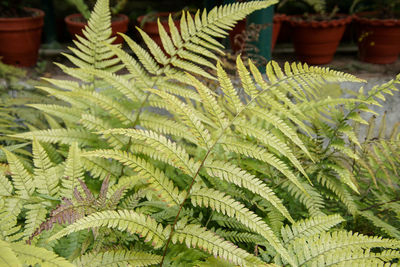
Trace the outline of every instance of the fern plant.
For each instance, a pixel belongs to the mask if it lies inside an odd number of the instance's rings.
[[[40,87],[47,93],[68,103],[68,105],[34,105],[48,115],[60,118],[66,127],[17,134],[13,137],[32,139],[34,146],[34,167],[24,166],[13,153],[6,151],[11,171],[2,178],[4,212],[13,213],[5,227],[7,247],[15,241],[24,240],[39,248],[43,247],[79,266],[142,266],[158,264],[162,266],[203,266],[218,265],[263,266],[272,264],[298,266],[362,264],[388,265],[398,261],[399,240],[396,231],[398,220],[381,218],[380,210],[388,205],[397,210],[396,201],[389,198],[398,193],[397,186],[389,194],[385,191],[386,183],[381,174],[369,177],[370,171],[380,167],[378,162],[399,152],[394,146],[372,156],[366,150],[369,144],[360,142],[353,123],[367,123],[359,113],[371,111],[370,106],[395,90],[400,78],[348,98],[340,98],[340,82],[365,82],[351,75],[324,68],[288,63],[282,68],[274,61],[267,63],[265,75],[250,61],[245,64],[239,56],[236,61],[237,77],[232,80],[216,57],[223,49],[216,38],[224,37],[235,22],[255,10],[269,6],[276,1],[254,1],[223,6],[191,16],[183,12],[179,31],[170,18],[171,35],[158,23],[163,49],[141,31],[145,48],[123,35],[134,56],[112,44],[108,0],[98,0],[83,36],[78,39],[72,55],[66,55],[76,67],[58,66],[81,82],[47,79],[54,87]],[[368,203],[363,202],[375,179],[382,189],[377,195],[382,202],[368,196]],[[354,232],[360,229],[358,220],[376,232],[359,234]],[[396,175],[397,168],[393,161],[384,169]],[[398,134],[394,133],[391,140],[399,140]],[[128,74],[117,73],[124,67]],[[18,216],[27,218],[22,222],[17,220]],[[7,255],[16,256],[7,248]]]

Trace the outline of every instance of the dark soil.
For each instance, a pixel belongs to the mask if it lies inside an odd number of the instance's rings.
[[[332,17],[328,17],[328,15],[314,14],[306,14],[308,15],[295,16],[291,17],[292,20],[297,21],[305,21],[309,22],[314,21],[318,21],[318,22],[335,20],[342,19],[346,17],[347,16],[341,15],[336,15]]]
[[[17,18],[30,17],[34,17],[36,14],[36,12],[24,9],[25,8],[16,8],[4,7],[0,5],[0,17],[3,18]]]
[[[82,16],[78,17],[75,17],[71,18],[72,21],[82,23],[87,23],[87,20]],[[119,21],[123,20],[123,18],[119,16],[112,16],[112,19],[111,17],[112,22]]]

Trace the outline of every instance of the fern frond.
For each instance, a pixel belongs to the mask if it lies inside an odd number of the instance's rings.
[[[78,180],[80,179],[83,180],[83,168],[81,160],[80,151],[77,143],[72,143],[69,150],[67,158],[65,163],[64,174],[61,183],[60,196],[67,198],[71,198],[75,189],[79,184]]]
[[[293,128],[288,125],[284,120],[277,116],[271,113],[266,112],[262,109],[258,107],[253,107],[255,108],[249,108],[248,110],[252,112],[252,114],[272,125],[277,129],[290,140],[303,150],[306,155],[308,155],[312,160],[312,157],[303,143],[300,139],[298,135]]]
[[[76,122],[80,119],[81,115],[80,112],[82,112],[78,109],[64,106],[51,104],[30,104],[29,106],[33,107],[46,113],[60,118],[64,120],[65,121],[72,122]]]
[[[332,215],[324,216],[318,216],[308,219],[299,221],[290,226],[287,225],[281,229],[281,236],[285,243],[291,243],[294,239],[311,236],[317,234],[323,233],[323,232],[328,230],[334,226],[344,221],[342,217],[336,214]]]
[[[197,115],[189,106],[171,94],[156,90],[152,90],[151,92],[155,93],[164,99],[170,105],[170,109],[173,109],[173,113],[177,114],[182,121],[187,125],[189,129],[196,138],[198,140],[198,144],[206,149],[210,148],[211,142],[211,137],[209,132],[204,126],[201,121],[196,115]]]
[[[50,267],[54,266],[59,267],[74,267],[74,265],[65,259],[60,257],[55,253],[43,248],[28,245],[20,243],[10,243],[9,246],[18,257],[19,260],[24,264],[28,265],[32,265],[39,264],[44,267]]]
[[[85,254],[81,256],[73,262],[76,266],[81,267],[87,267],[85,266],[95,267],[110,266],[108,267],[131,266],[146,266],[158,264],[161,260],[161,256],[139,251],[113,250],[104,252]]]
[[[372,211],[363,211],[359,213],[359,214],[367,219],[373,223],[376,227],[380,228],[384,232],[390,236],[394,238],[400,239],[400,233],[399,229],[379,218],[372,213]]]
[[[0,171],[0,196],[2,197],[11,196],[13,191],[13,186],[10,180]]]
[[[149,185],[157,192],[159,197],[170,205],[179,205],[182,197],[181,193],[177,187],[175,187],[172,181],[168,179],[166,175],[161,171],[153,166],[145,160],[122,151],[112,150],[101,150],[97,151],[87,152],[83,155],[86,157],[96,157],[111,158],[119,161],[125,165],[131,167],[134,171],[138,172],[139,175],[148,180]]]
[[[219,178],[235,184],[240,187],[243,187],[260,196],[265,199],[269,202],[290,221],[294,223],[294,221],[280,199],[276,196],[274,192],[259,179],[253,175],[243,170],[232,164],[226,162],[218,161],[214,161],[210,162],[206,162],[204,165],[204,168],[210,176]]]
[[[229,107],[232,111],[234,114],[238,114],[241,109],[243,109],[243,105],[236,91],[233,86],[233,85],[226,72],[222,67],[220,61],[218,61],[217,64],[217,70],[218,80],[221,87],[221,89],[225,96],[224,100],[227,101]]]
[[[116,179],[120,176],[122,167],[121,164],[116,161],[110,161],[105,159],[97,158],[93,158],[81,157],[83,168],[87,171],[89,171],[94,178],[98,178],[102,180],[109,176],[111,180],[115,180]]]
[[[247,232],[229,231],[225,231],[219,228],[215,230],[216,234],[232,242],[250,243],[257,244],[261,244],[266,241],[259,235]],[[214,229],[211,230],[214,231]]]
[[[388,249],[398,249],[400,246],[399,240],[382,239],[381,237],[370,237],[346,231],[338,231],[330,233],[325,232],[306,238],[300,238],[295,240],[289,248],[289,250],[296,255],[299,265],[310,265],[318,263],[316,262],[334,261],[341,261],[340,257],[345,253],[343,252],[353,251],[351,258],[353,257],[358,260],[361,252],[365,251],[368,256],[367,258],[388,259],[399,258],[400,253],[398,251],[386,250],[380,253],[369,253],[371,248],[376,248],[376,247]],[[346,258],[349,256],[346,252]]]
[[[86,72],[98,76],[96,77],[101,77],[102,79],[108,83],[113,85],[113,87],[129,99],[135,102],[139,101],[145,97],[143,92],[136,85],[129,80],[123,76],[114,74],[107,71],[96,69],[90,69],[86,68],[81,71]]]
[[[249,157],[259,160],[274,167],[298,187],[305,193],[307,193],[302,185],[297,178],[284,162],[282,161],[273,154],[268,152],[267,150],[263,148],[246,141],[233,138],[226,138],[220,142],[227,151],[233,152]]]
[[[95,92],[79,91],[81,92],[74,92],[70,94],[78,98],[80,97],[85,99],[96,104],[102,108],[107,111],[116,118],[117,118],[125,125],[132,124],[134,121],[134,117],[131,110],[128,109],[111,98],[103,94]]]
[[[324,207],[324,200],[321,194],[317,190],[317,188],[313,187],[306,182],[300,181],[305,189],[309,195],[304,194],[299,188],[289,181],[285,181],[280,185],[284,188],[295,198],[299,200],[307,209],[309,212],[311,217],[319,216],[324,215],[322,210]]]
[[[160,160],[175,167],[192,176],[196,173],[199,163],[194,161],[185,150],[184,148],[171,141],[162,135],[156,133],[151,131],[131,129],[110,129],[101,133],[106,134],[119,134],[127,136],[131,138],[145,143],[158,152],[157,154],[149,155],[157,160]]]
[[[35,138],[40,141],[51,143],[58,143],[70,145],[75,142],[81,145],[88,145],[92,146],[96,144],[98,140],[98,136],[94,134],[78,129],[52,129],[48,130],[42,130],[12,135],[14,137],[33,140]]]
[[[234,124],[237,128],[238,132],[242,133],[244,135],[251,136],[255,138],[263,144],[270,148],[271,148],[287,157],[294,166],[307,178],[308,176],[298,160],[294,155],[290,148],[280,139],[271,133],[262,128],[256,126],[242,119],[243,120],[236,120]]]
[[[47,211],[43,206],[43,204],[30,204],[23,207],[27,209],[26,215],[27,217],[25,224],[26,223],[24,231],[24,236],[27,237],[31,236],[40,225],[42,223],[46,220]]]
[[[346,187],[334,176],[332,176],[322,171],[318,173],[317,177],[317,181],[326,188],[333,192],[337,199],[338,199],[344,204],[351,214],[357,214],[358,210],[358,208],[356,204],[355,203],[354,197],[350,194]]]
[[[140,124],[145,128],[149,130],[167,135],[171,135],[177,137],[183,138],[193,143],[197,142],[195,137],[191,133],[187,127],[183,124],[168,118],[163,117],[156,114],[155,113],[143,112],[140,117]]]
[[[0,240],[0,265],[6,267],[22,267],[22,266],[15,253],[14,253],[10,247],[10,244],[2,240]]]
[[[150,217],[143,214],[137,213],[131,210],[120,210],[118,211],[106,211],[94,213],[86,217],[82,218],[58,232],[49,238],[49,241],[58,239],[71,233],[90,228],[103,226],[110,228],[115,228],[121,231],[126,231],[129,233],[143,235],[145,238],[145,242],[152,242],[152,247],[158,248],[162,246],[166,240],[166,233],[163,227]]]
[[[43,147],[35,138],[33,141],[33,157],[35,169],[34,170],[34,181],[37,189],[39,193],[55,197],[58,193],[59,189],[58,187],[59,179],[58,174],[55,168]]]
[[[85,128],[89,130],[94,132],[103,131],[112,128],[108,121],[96,116],[88,114],[82,114],[82,118],[79,121]],[[122,136],[110,135],[103,136],[107,139],[107,143],[111,146],[117,148],[122,148],[127,142],[127,138],[121,137]]]
[[[210,207],[212,209],[227,215],[227,216],[236,218],[240,222],[250,229],[263,236],[276,250],[279,254],[290,262],[290,257],[288,253],[268,225],[259,217],[254,213],[249,210],[242,204],[236,201],[230,197],[216,190],[205,188],[203,188],[198,190],[191,193],[190,197],[193,205],[196,206]]]
[[[395,250],[385,250],[380,253],[375,253],[368,249],[364,250],[365,249],[355,250],[356,251],[348,250],[341,250],[338,254],[341,256],[330,256],[325,262],[326,265],[343,266],[348,266],[349,264],[352,266],[397,266],[392,262],[400,257],[400,253]]]
[[[193,87],[194,86],[200,96],[202,101],[201,101],[204,106],[206,111],[209,113],[208,117],[212,117],[211,118],[216,124],[218,124],[220,129],[223,129],[227,127],[228,123],[226,116],[221,108],[218,104],[214,96],[214,93],[206,86],[194,77],[191,75],[187,74],[188,79],[189,77],[190,83]]]
[[[77,36],[77,40],[73,40],[79,49],[69,48],[76,56],[68,55],[66,56],[76,65],[80,68],[88,66],[92,66],[97,69],[101,69],[111,71],[115,71],[119,69],[114,65],[119,62],[119,58],[111,59],[114,54],[110,50],[104,43],[110,43],[114,41],[115,37],[111,37],[111,15],[109,7],[109,0],[102,1],[97,1],[93,11],[88,22],[88,24],[82,32],[84,37]],[[80,77],[87,81],[87,76]]]
[[[35,186],[32,175],[24,166],[23,164],[17,156],[11,152],[4,149],[3,150],[6,155],[12,177],[13,184],[16,190],[17,195],[24,198],[31,196],[35,189]]]
[[[220,257],[224,259],[232,262],[235,264],[244,265],[248,264],[262,266],[266,264],[256,257],[237,247],[229,242],[224,240],[220,237],[214,233],[198,225],[193,224],[189,224],[181,229],[177,229],[172,237],[172,242],[175,244],[179,242],[180,243],[186,244],[187,247],[197,247],[215,256],[216,257]]]

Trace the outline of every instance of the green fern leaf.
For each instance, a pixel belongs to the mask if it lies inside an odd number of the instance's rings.
[[[240,222],[242,223],[250,229],[261,235],[275,248],[278,253],[288,261],[293,263],[288,253],[268,225],[260,218],[255,214],[249,210],[242,204],[236,201],[230,197],[216,190],[205,188],[203,188],[198,190],[191,193],[190,197],[194,206],[198,206],[209,207],[212,209],[227,215],[227,216],[236,218]]]
[[[245,141],[232,138],[227,138],[222,142],[220,142],[227,151],[238,153],[251,158],[257,159],[268,164],[272,166],[282,173],[286,177],[297,186],[306,194],[307,193],[302,185],[297,178],[284,162],[279,159],[273,154],[267,152],[267,150],[257,146]]]
[[[115,180],[120,176],[122,167],[118,162],[114,161],[109,162],[111,161],[105,159],[81,157],[83,168],[87,171],[89,171],[92,176],[96,178],[97,177],[103,181],[106,177],[110,177],[110,180]]]
[[[199,163],[190,158],[186,152],[183,147],[178,146],[176,143],[172,142],[163,136],[151,131],[140,130],[132,129],[112,129],[101,133],[108,134],[110,133],[115,134],[121,134],[129,137],[136,140],[143,142],[151,147],[157,151],[158,153],[150,156],[154,157],[154,159],[162,161],[181,170],[189,175],[194,176],[197,170]]]
[[[38,247],[28,245],[20,243],[9,243],[10,247],[17,256],[20,261],[27,265],[32,265],[39,264],[43,267],[74,267],[74,265],[69,262],[65,259],[60,257],[56,254],[46,249]]]
[[[4,149],[3,150],[5,154],[6,154],[10,169],[12,177],[13,184],[16,190],[17,195],[24,198],[31,196],[35,189],[35,186],[32,175],[24,166],[18,157],[14,154]]]
[[[79,184],[78,179],[83,180],[83,168],[80,155],[80,151],[78,147],[77,143],[73,143],[70,148],[67,159],[65,163],[64,175],[61,181],[61,189],[60,195],[66,198],[70,198],[72,196],[75,189]]]
[[[33,139],[33,157],[35,169],[34,170],[34,181],[37,189],[39,193],[44,194],[50,196],[57,196],[59,190],[58,186],[59,180],[58,174],[55,168],[42,145],[35,139]]]
[[[2,240],[0,240],[0,265],[6,267],[22,267],[21,263],[20,262],[17,258],[16,254],[14,253],[10,247],[9,243],[6,242]]]
[[[0,172],[0,196],[3,197],[10,196],[12,195],[13,187],[12,183],[11,182],[4,174]]]
[[[97,135],[78,129],[52,129],[48,130],[41,130],[18,134],[13,135],[14,137],[33,140],[34,137],[39,141],[47,142],[52,143],[58,143],[70,145],[75,142],[81,145],[88,145],[92,146],[96,144],[98,140]]]
[[[280,199],[276,196],[274,192],[259,179],[253,175],[243,170],[232,164],[226,162],[218,161],[214,161],[210,162],[206,162],[204,165],[204,168],[210,176],[219,178],[235,184],[240,187],[244,187],[254,193],[259,195],[268,201],[290,221],[294,223],[294,221]]]
[[[43,204],[30,204],[23,207],[27,209],[26,216],[27,216],[25,229],[24,232],[24,236],[26,237],[30,237],[40,225],[42,223],[46,220],[47,211],[43,206]]]
[[[118,211],[109,211],[97,212],[81,219],[61,230],[49,238],[49,241],[55,240],[71,233],[90,228],[104,226],[110,228],[115,228],[121,231],[126,231],[132,234],[142,234],[145,238],[145,242],[152,242],[152,247],[158,248],[162,246],[166,240],[166,234],[164,231],[163,227],[150,217],[143,214],[137,213],[131,210],[120,210]]]
[[[264,263],[256,257],[237,247],[231,243],[222,239],[214,233],[198,225],[190,224],[181,229],[177,229],[172,237],[172,241],[174,244],[179,242],[185,244],[189,247],[198,247],[203,250],[215,256],[216,257],[220,257],[224,259],[240,265],[255,265],[262,266],[267,264]]]
[[[397,240],[383,239],[379,237],[370,237],[350,232],[342,231],[336,232],[324,232],[317,235],[306,238],[300,238],[295,240],[289,248],[296,256],[299,261],[299,265],[311,265],[327,261],[341,261],[341,256],[345,254],[347,263],[353,259],[359,260],[360,252],[366,252],[368,258],[373,258],[380,259],[381,253],[377,253],[369,254],[369,249],[377,247],[384,248],[399,248],[399,241]],[[397,251],[393,254],[391,250],[386,250],[382,252],[382,258],[392,259],[399,257],[400,253]],[[345,252],[352,251],[351,256]],[[350,259],[347,258],[349,255]]]
[[[134,156],[122,151],[112,150],[101,150],[97,151],[88,152],[83,155],[86,157],[96,157],[111,158],[119,161],[125,165],[130,167],[145,179],[148,179],[148,182],[153,189],[158,192],[158,196],[164,201],[168,203],[170,206],[174,205],[178,205],[181,203],[182,199],[181,193],[178,188],[174,186],[173,182],[167,178],[167,176],[160,170],[155,168],[150,164],[144,160],[140,158]]]
[[[78,267],[98,267],[107,266],[111,267],[128,266],[146,266],[158,264],[161,260],[161,256],[143,252],[136,251],[116,250],[98,253],[94,253],[84,254],[74,261],[74,264]]]
[[[328,230],[334,226],[344,221],[342,217],[336,214],[332,215],[324,216],[319,216],[304,220],[299,221],[295,223],[290,227],[288,226],[282,227],[281,232],[282,237],[285,243],[289,243],[298,238],[306,237],[321,233]]]

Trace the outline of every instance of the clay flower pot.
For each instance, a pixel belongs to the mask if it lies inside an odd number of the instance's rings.
[[[288,17],[284,14],[275,14],[273,20],[272,40],[271,49],[273,51],[281,29],[282,23],[288,19]]]
[[[355,16],[355,20],[357,28],[359,55],[360,60],[371,63],[380,64],[388,64],[393,63],[397,60],[400,50],[400,20],[394,19],[371,19],[360,15]]]
[[[111,26],[112,30],[112,35],[110,36],[116,36],[117,37],[115,41],[112,43],[116,44],[120,44],[123,42],[123,38],[121,36],[117,35],[118,32],[125,33],[128,29],[129,19],[126,15],[122,14],[118,14],[112,18]],[[67,26],[68,31],[71,35],[72,36],[78,35],[83,36],[82,31],[87,24],[86,20],[84,19],[82,15],[77,13],[78,14],[72,14],[66,17],[65,18],[65,22]]]
[[[24,8],[29,12],[33,13],[33,17],[11,18],[0,18],[0,55],[4,63],[19,66],[28,67],[33,66],[36,64],[38,56],[38,51],[40,46],[42,29],[44,22],[44,13],[42,10],[31,8]]]
[[[301,61],[310,64],[326,64],[332,61],[334,55],[345,30],[346,25],[350,23],[352,19],[352,16],[339,15],[337,19],[333,19],[328,21],[307,21],[295,16],[290,18],[290,24],[292,28],[292,40],[297,58]]]
[[[159,18],[161,23],[164,27],[167,33],[169,34],[170,32],[168,22],[168,18],[171,13],[169,12],[161,12],[154,14],[154,19],[147,21],[146,20],[146,15],[138,16],[137,20],[143,31],[147,33],[160,47],[163,47],[161,39],[159,33],[157,21],[157,18]],[[180,25],[179,20],[174,20],[174,23],[178,30],[180,29]]]

